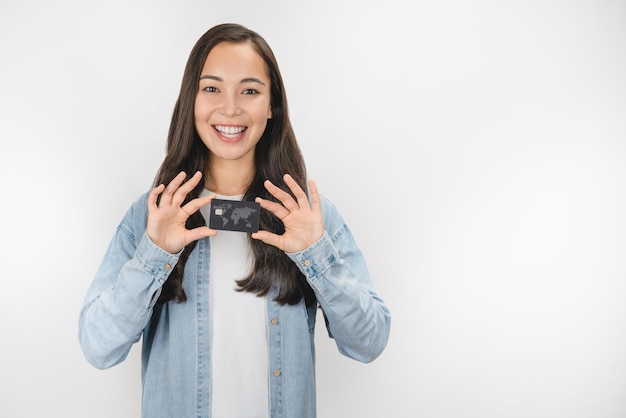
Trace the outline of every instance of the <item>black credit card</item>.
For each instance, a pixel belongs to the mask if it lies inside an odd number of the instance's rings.
[[[257,232],[259,229],[260,204],[256,202],[216,199],[212,199],[210,205],[209,228],[216,230],[221,230],[245,232]]]

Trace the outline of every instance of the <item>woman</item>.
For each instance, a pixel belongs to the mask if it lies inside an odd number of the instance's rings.
[[[386,347],[390,324],[390,312],[376,292],[361,253],[335,206],[319,194],[314,181],[307,181],[305,165],[290,123],[284,86],[275,57],[265,40],[253,31],[236,24],[215,25],[198,40],[189,57],[168,134],[167,154],[156,176],[153,189],[135,201],[119,225],[86,296],[79,320],[79,339],[87,360],[98,368],[108,368],[124,360],[133,344],[142,339],[143,417],[315,417],[314,332],[317,308],[322,310],[328,330],[342,354],[363,362],[373,361]],[[211,229],[206,225],[212,200],[216,198],[258,202],[261,208],[259,232],[249,233]]]

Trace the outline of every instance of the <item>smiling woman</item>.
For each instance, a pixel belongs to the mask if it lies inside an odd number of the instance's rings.
[[[221,167],[246,167],[248,179],[253,176],[254,162],[254,150],[264,131],[271,116],[270,95],[270,78],[264,61],[248,43],[239,43],[225,42],[214,47],[209,54],[203,67],[194,109],[195,125],[198,134],[211,153],[211,166],[213,170],[221,171]],[[217,184],[207,184],[208,188],[218,193],[227,194],[239,194],[245,190],[221,190]],[[209,179],[217,177],[209,175]]]
[[[390,312],[375,289],[364,258],[343,218],[331,202],[319,194],[315,181],[307,179],[306,168],[290,122],[284,86],[275,57],[262,36],[237,24],[224,24],[212,28],[198,40],[189,57],[169,131],[167,153],[154,181],[154,188],[135,201],[122,220],[86,296],[80,315],[79,338],[85,357],[97,368],[109,368],[123,361],[134,344],[142,339],[143,417],[199,416],[268,418],[273,417],[316,417],[314,336],[317,310],[322,310],[326,326],[342,354],[362,362],[372,362],[386,347],[390,326]],[[239,231],[210,229],[206,222],[213,198],[240,200],[261,208],[258,231],[249,234]]]
[[[135,229],[120,221],[131,202],[150,188],[163,159],[170,122],[172,143],[157,184],[167,184],[184,169],[189,177],[200,170],[202,188],[208,176],[208,151],[196,132],[193,111],[209,46],[195,55],[172,121],[187,58],[196,40],[213,24],[236,20],[259,30],[274,49],[289,95],[289,118],[306,161],[306,172],[346,218],[378,288],[393,316],[392,334],[382,355],[367,366],[338,354],[318,308],[315,341],[317,415],[326,418],[478,417],[483,418],[626,418],[626,153],[626,2],[613,0],[409,1],[130,1],[0,1],[0,167],[3,197],[2,236],[3,272],[0,311],[0,417],[138,418],[142,401],[140,372],[143,348],[147,386],[157,380],[169,386],[170,374],[193,376],[177,389],[206,400],[206,385],[218,338],[209,339],[206,319],[241,330],[233,311],[222,321],[216,302],[231,303],[221,287],[237,287],[234,278],[271,277],[284,301],[294,293],[282,277],[298,278],[271,245],[249,244],[247,233],[221,233],[198,241],[171,264],[144,332],[134,320],[153,300],[145,296],[132,301],[138,286],[159,287],[137,271],[164,266],[160,249],[147,258]],[[119,281],[99,281],[86,302],[81,334],[97,333],[96,309],[103,315],[101,356],[123,358],[129,338],[142,335],[122,363],[103,372],[86,362],[77,340],[77,314],[113,233],[129,240],[115,240],[111,248],[129,260],[123,269],[107,260]],[[286,151],[282,91],[271,91],[272,116],[255,150],[260,177],[280,184],[286,171],[308,189],[294,149],[276,154],[263,142],[268,139]],[[265,302],[265,323],[268,357],[293,346],[275,338],[281,327],[292,331],[288,315],[277,316],[267,309],[274,294],[258,298],[253,292],[231,292],[236,301],[248,297],[250,311],[236,318],[257,318],[256,299]],[[242,237],[251,259],[267,259],[221,283],[218,262],[226,260]],[[319,298],[344,352],[346,335],[332,309],[336,301]],[[282,380],[285,390],[292,390],[291,371],[271,367],[255,379]],[[281,305],[279,310],[304,319],[305,304]],[[281,89],[270,59],[261,48],[273,89]],[[130,330],[119,351],[111,355],[111,339]],[[213,312],[190,308],[209,299]],[[288,367],[311,365],[306,354]],[[255,279],[248,288],[264,288],[264,281]],[[175,323],[186,308],[186,323]]]

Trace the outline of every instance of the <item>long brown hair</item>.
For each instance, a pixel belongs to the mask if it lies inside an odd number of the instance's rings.
[[[197,171],[205,173],[209,163],[209,152],[196,131],[194,121],[194,106],[203,65],[211,49],[221,42],[249,43],[265,61],[270,77],[271,85],[270,97],[272,116],[255,150],[256,175],[244,195],[244,200],[253,200],[257,196],[276,201],[265,189],[263,182],[267,179],[285,190],[290,191],[283,180],[284,174],[289,173],[302,188],[307,192],[305,163],[289,119],[286,93],[276,59],[269,45],[258,33],[238,24],[222,24],[213,27],[200,37],[190,53],[183,76],[180,92],[174,108],[167,140],[166,156],[155,177],[154,185],[167,184],[182,170],[190,175]],[[273,287],[277,288],[276,301],[281,304],[297,304],[303,297],[308,305],[315,303],[315,297],[303,274],[284,252],[275,247],[249,237],[253,258],[251,274],[237,281],[239,291],[249,291],[261,296],[267,295]],[[186,246],[176,266],[163,286],[158,302],[162,304],[172,301],[183,302],[187,300],[182,284],[185,264],[196,243]],[[284,233],[284,225],[269,211],[261,210],[260,228],[279,234]],[[207,224],[199,210],[187,220],[187,229]],[[187,197],[185,202],[197,197],[203,189],[203,181]]]

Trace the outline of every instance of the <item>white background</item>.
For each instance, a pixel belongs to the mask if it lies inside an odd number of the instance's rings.
[[[143,1],[2,0],[0,11],[0,183],[1,188],[0,417],[138,417],[140,412],[140,348],[135,346],[126,362],[102,372],[85,362],[77,341],[77,321],[82,299],[115,228],[131,201],[148,188],[164,154],[166,133],[187,57],[197,38],[215,23],[239,22],[261,33],[275,50],[286,84],[292,119],[312,177],[343,214],[364,251],[379,290],[394,316],[388,349],[368,366],[342,357],[321,328],[317,334],[319,417],[532,418],[624,418],[626,409],[626,4],[618,0],[434,1],[191,1]]]

